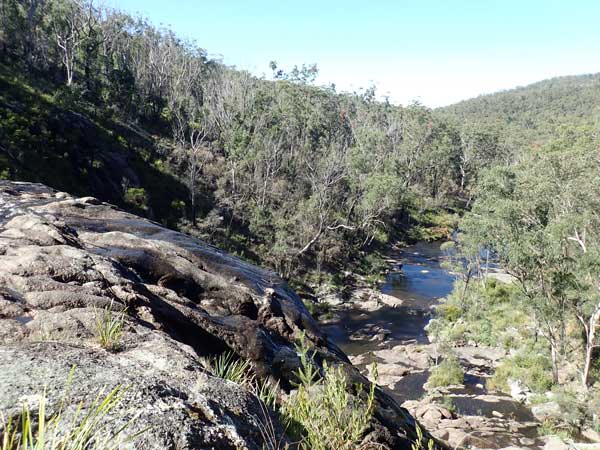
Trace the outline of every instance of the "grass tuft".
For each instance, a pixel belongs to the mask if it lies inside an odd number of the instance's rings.
[[[116,312],[113,308],[113,302],[107,308],[100,310],[96,310],[96,328],[99,342],[102,347],[109,351],[120,351],[123,347],[122,336],[125,322],[126,308]]]
[[[233,353],[229,352],[225,352],[209,360],[212,373],[217,377],[222,378],[251,389],[255,381],[255,377],[252,371],[252,366],[249,361],[241,359],[237,359]]]
[[[20,418],[14,421],[11,417],[7,422],[4,417],[0,417],[0,427],[2,431],[1,450],[115,450],[121,446],[132,441],[146,430],[130,435],[124,434],[132,422],[117,426],[111,432],[109,426],[115,422],[116,418],[108,419],[116,406],[122,401],[124,390],[121,386],[117,386],[106,395],[101,392],[97,395],[88,408],[84,407],[83,402],[79,404],[73,416],[66,420],[63,414],[64,405],[67,395],[66,390],[57,413],[48,419],[46,417],[46,409],[47,399],[45,389],[41,397],[37,412],[32,412],[28,404],[23,404]],[[67,385],[67,390],[72,378],[72,370]],[[37,424],[32,418],[37,416]]]

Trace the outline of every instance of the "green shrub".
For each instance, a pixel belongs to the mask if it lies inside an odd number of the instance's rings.
[[[313,361],[314,353],[310,352],[302,335],[297,349],[300,359],[300,367],[296,372],[296,392],[288,396],[282,404],[277,404],[278,385],[256,378],[248,361],[237,359],[229,352],[210,359],[210,366],[214,375],[234,382],[242,386],[262,401],[262,403],[278,412],[286,426],[287,433],[297,439],[301,450],[353,450],[357,448],[371,419],[374,407],[375,395],[375,385],[365,394],[361,385],[355,386],[355,395],[348,394],[347,380],[342,367],[330,367],[324,364],[322,379],[320,370]],[[261,424],[261,432],[268,443],[267,448],[280,448],[275,445],[276,437],[272,435],[272,425],[265,410],[264,418],[257,418]],[[372,370],[376,377],[377,370],[375,366]]]
[[[368,253],[364,259],[363,265],[364,273],[369,275],[373,275],[380,276],[387,268],[388,270],[389,265],[381,255],[377,253],[373,252],[374,253]]]
[[[500,302],[506,302],[510,301],[512,293],[514,289],[513,285],[507,283],[501,282],[493,278],[487,278],[485,282],[483,294],[488,300],[495,303]]]
[[[312,356],[302,341],[298,349],[301,360],[301,368],[297,371],[298,383],[297,390],[282,406],[281,411],[288,424],[288,430],[300,443],[300,448],[304,450],[352,450],[357,448],[371,419],[374,407],[375,388],[373,383],[365,399],[361,401],[363,385],[356,385],[356,396],[350,395],[347,390],[347,380],[342,367],[330,367],[324,364],[324,378],[318,379],[319,371],[313,363]]]
[[[172,200],[170,206],[174,211],[180,212],[184,212],[186,207],[186,203],[182,200],[176,199],[177,200]]]
[[[533,348],[525,348],[515,356],[504,359],[497,368],[493,376],[487,380],[487,388],[503,391],[509,391],[508,379],[519,379],[534,392],[542,393],[550,389],[553,386],[551,362],[547,356],[538,352]]]
[[[436,308],[436,313],[445,321],[452,323],[457,322],[460,317],[461,317],[463,313],[463,309],[456,305],[447,303],[440,303]]]
[[[537,430],[539,436],[557,436],[563,439],[568,439],[571,437],[569,432],[565,430],[560,428],[555,422],[548,420],[544,420]]]
[[[309,312],[314,318],[319,319],[325,319],[333,317],[333,312],[332,308],[328,303],[322,302],[318,302],[307,299],[303,299],[303,302]]]
[[[444,396],[434,401],[439,404],[452,413],[456,412],[456,406],[453,401],[452,397],[448,396]]]
[[[125,321],[127,307],[117,312],[113,310],[113,302],[107,308],[100,310],[96,310],[96,329],[100,345],[107,350],[112,351],[117,351],[121,349],[123,345],[122,339],[123,329]]]
[[[148,210],[148,196],[145,189],[141,188],[129,188],[124,192],[123,200],[129,205],[134,208],[138,210],[144,211]]]
[[[464,282],[457,282],[452,293],[436,309],[436,320],[430,331],[438,340],[461,344],[471,341],[488,346],[496,346],[501,345],[507,349],[521,347],[527,341],[532,340],[530,325],[530,316],[527,311],[527,307],[522,302],[521,293],[512,285],[492,279],[486,281],[484,285],[476,281],[471,281],[466,290]]]
[[[432,369],[428,381],[429,386],[434,387],[445,387],[453,385],[461,385],[464,381],[464,372],[457,358],[455,357],[447,357],[437,366]]]

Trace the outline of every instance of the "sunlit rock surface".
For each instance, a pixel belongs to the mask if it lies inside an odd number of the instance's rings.
[[[290,390],[299,361],[294,345],[303,333],[317,352],[316,361],[342,365],[351,383],[366,383],[366,379],[351,365],[346,355],[326,338],[294,292],[275,273],[255,267],[198,240],[121,211],[92,197],[76,198],[38,184],[0,181],[0,387],[0,411],[7,417],[18,415],[23,398],[37,395],[46,386],[50,412],[58,407],[70,369],[76,366],[66,409],[117,385],[127,386],[119,417],[135,418],[134,429],[147,428],[137,448],[157,449],[204,448],[264,448],[264,423],[269,423],[285,444],[284,429],[273,412],[265,411],[253,396],[236,384],[210,376],[201,358],[230,351],[252,363],[258,376],[276,379],[284,390]],[[378,390],[375,417],[367,434],[369,439],[395,449],[409,448],[415,438],[414,419],[384,392]],[[97,311],[110,305],[115,309],[128,308],[122,350],[108,353],[98,345],[96,326]]]

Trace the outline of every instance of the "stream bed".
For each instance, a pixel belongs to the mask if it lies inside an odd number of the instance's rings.
[[[469,440],[474,448],[499,448],[515,444],[538,449],[537,424],[529,409],[509,396],[499,392],[487,392],[486,379],[493,370],[494,362],[503,355],[503,350],[472,347],[454,348],[465,371],[464,385],[446,387],[436,394],[424,386],[429,377],[430,369],[438,359],[436,344],[430,342],[425,329],[432,316],[432,310],[442,298],[451,293],[456,277],[441,265],[445,257],[438,242],[420,242],[389,254],[390,269],[378,291],[401,300],[392,306],[385,303],[373,310],[366,310],[355,303],[335,310],[334,318],[322,322],[321,327],[328,335],[351,359],[358,368],[367,375],[370,363],[377,361],[380,368],[379,382],[400,404],[404,404],[414,413],[431,401],[426,398],[432,394],[453,404],[453,419],[445,422],[450,431],[438,430],[440,438],[456,442],[463,438]],[[431,429],[443,426],[430,424]]]
[[[425,328],[430,318],[431,308],[437,304],[438,299],[447,296],[452,290],[455,277],[441,266],[443,255],[438,242],[420,242],[390,254],[390,259],[398,262],[392,264],[384,282],[379,288],[382,293],[402,299],[404,304],[395,307],[385,306],[375,311],[367,312],[357,309],[340,310],[334,323],[323,323],[322,327],[332,340],[350,356],[361,354],[381,348],[379,341],[352,339],[361,329],[370,328],[387,330],[386,344],[390,346],[408,342],[424,344],[429,343]]]

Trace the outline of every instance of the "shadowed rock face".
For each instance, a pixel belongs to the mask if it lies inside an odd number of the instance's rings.
[[[94,198],[75,198],[39,184],[0,182],[0,411],[8,417],[18,414],[22,397],[39,393],[46,384],[51,409],[58,406],[71,366],[77,366],[68,399],[72,404],[118,384],[129,386],[121,406],[140,428],[150,427],[139,446],[150,449],[201,448],[235,448],[262,449],[264,437],[261,431],[266,420],[272,422],[278,436],[285,434],[275,415],[262,409],[256,399],[236,384],[210,376],[199,358],[229,350],[252,363],[258,376],[277,379],[285,390],[290,390],[299,361],[294,345],[303,333],[317,352],[317,361],[342,365],[352,382],[367,383],[343,353],[325,337],[300,300],[275,273],[255,267],[198,240],[121,211]],[[391,448],[409,448],[414,436],[414,419],[383,392],[378,391],[377,411],[367,438]],[[95,310],[112,304],[114,308],[128,308],[123,349],[115,354],[105,351],[96,343]]]

